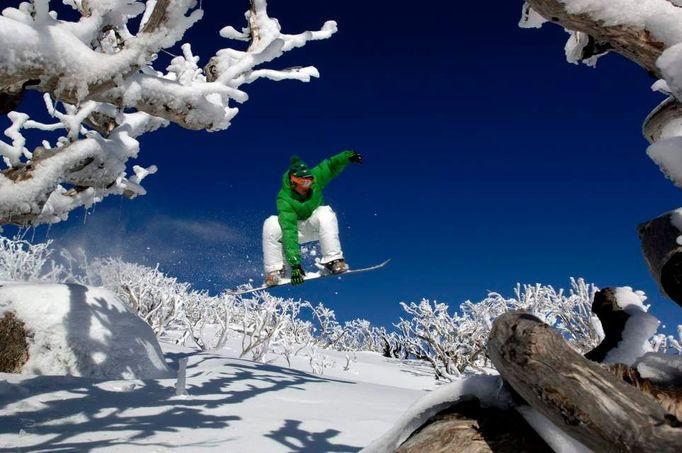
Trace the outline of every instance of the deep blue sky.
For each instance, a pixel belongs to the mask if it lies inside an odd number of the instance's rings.
[[[680,194],[647,157],[640,129],[644,117],[662,98],[648,89],[654,81],[641,68],[615,54],[600,60],[597,70],[566,63],[562,50],[567,35],[558,27],[547,24],[542,30],[522,30],[517,27],[523,1],[499,3],[434,1],[428,3],[290,0],[270,0],[270,15],[279,18],[285,32],[294,33],[318,27],[328,18],[339,22],[339,32],[329,40],[311,43],[270,65],[316,65],[322,77],[309,83],[260,81],[246,88],[250,95],[230,129],[219,133],[191,132],[174,126],[143,137],[140,165],[158,164],[159,172],[145,181],[149,194],[133,201],[109,200],[90,212],[76,211],[68,222],[37,230],[36,239],[55,238],[58,245],[84,244],[92,254],[112,254],[149,264],[160,262],[161,270],[214,292],[261,276],[260,236],[263,219],[275,212],[275,197],[290,155],[298,154],[311,165],[345,148],[362,152],[366,163],[351,167],[327,188],[326,199],[339,215],[344,251],[351,266],[366,266],[392,257],[391,265],[380,271],[274,290],[274,294],[323,302],[335,309],[341,320],[362,317],[386,326],[402,315],[398,302],[430,298],[456,306],[466,300],[481,300],[489,290],[511,295],[516,282],[544,283],[566,288],[572,275],[604,287],[629,285],[647,292],[654,314],[669,324],[682,323],[679,308],[658,292],[641,255],[635,226],[679,205]],[[217,48],[233,44],[216,35],[222,25],[242,26],[247,2],[203,1],[206,16],[187,36],[203,65]]]

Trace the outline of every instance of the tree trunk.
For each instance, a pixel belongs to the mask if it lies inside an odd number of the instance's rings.
[[[638,232],[645,260],[653,276],[665,294],[682,307],[682,247],[678,241],[682,235],[682,212],[671,211],[655,219],[638,226]]]
[[[597,364],[585,359],[572,349],[556,331],[529,314],[517,312],[501,315],[493,325],[489,340],[488,354],[503,378],[534,408],[571,436],[592,450],[602,452],[668,452],[679,451],[682,444],[682,429],[678,420],[666,411],[652,399],[635,388],[617,379]]]

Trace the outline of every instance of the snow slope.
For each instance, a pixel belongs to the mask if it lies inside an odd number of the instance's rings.
[[[271,364],[267,365],[230,357],[238,345],[234,344],[219,353],[200,353],[190,349],[162,343],[166,359],[175,370],[181,357],[188,357],[187,376],[187,396],[175,396],[175,379],[107,381],[73,377],[0,374],[0,451],[110,451],[261,452],[300,451],[317,452],[358,451],[386,432],[413,402],[434,386],[433,375],[425,368],[384,358],[374,353],[361,353],[345,372],[345,353],[329,352],[329,360],[338,363],[321,377],[301,370],[311,369],[305,358],[297,357],[289,368]]]

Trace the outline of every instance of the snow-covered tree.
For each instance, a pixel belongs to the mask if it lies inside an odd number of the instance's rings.
[[[249,99],[243,87],[258,79],[307,81],[319,75],[315,67],[297,67],[276,70],[263,66],[281,55],[312,40],[326,39],[336,32],[336,22],[328,21],[318,30],[292,34],[283,34],[279,21],[268,16],[266,0],[251,0],[244,27],[239,30],[227,25],[219,32],[222,38],[246,42],[243,50],[226,47],[209,57],[204,68],[198,66],[200,58],[194,54],[190,43],[181,44],[182,55],[175,57],[166,68],[158,68],[157,57],[160,52],[181,42],[184,33],[201,19],[203,11],[197,0],[62,0],[81,17],[74,22],[52,9],[49,0],[31,0],[3,9],[0,16],[0,114],[6,114],[13,125],[4,131],[8,141],[0,140],[0,156],[5,168],[0,165],[0,225],[8,223],[25,224],[53,223],[65,219],[71,210],[96,203],[110,195],[122,195],[131,198],[146,193],[140,182],[157,170],[155,166],[142,167],[129,164],[139,153],[139,136],[174,123],[191,130],[219,131],[226,129],[239,110],[233,105]],[[26,90],[44,92],[44,104],[52,120],[46,123],[14,110]],[[24,133],[36,129],[40,135],[59,130],[64,134],[51,142],[44,134],[39,146],[30,146]]]

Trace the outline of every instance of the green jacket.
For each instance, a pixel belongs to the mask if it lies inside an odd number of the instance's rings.
[[[292,189],[288,170],[283,176],[282,187],[277,196],[277,204],[279,223],[283,233],[282,241],[287,262],[291,265],[299,265],[301,260],[298,239],[298,222],[308,219],[314,210],[324,204],[323,190],[332,179],[340,174],[350,162],[349,158],[353,155],[353,151],[344,151],[325,160],[310,170],[314,178],[308,197],[304,198]]]

